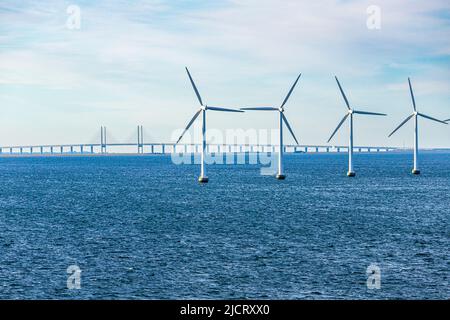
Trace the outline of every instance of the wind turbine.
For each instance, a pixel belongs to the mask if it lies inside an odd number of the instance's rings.
[[[414,135],[414,166],[412,172],[414,174],[420,174],[420,171],[418,167],[418,148],[419,150],[418,141],[418,120],[419,116],[424,118],[445,124],[448,124],[445,122],[426,115],[418,112],[416,106],[415,100],[411,83],[410,78],[408,78],[409,87],[412,101],[413,109],[413,113],[404,120],[389,136],[390,137],[405,124],[412,118],[414,117],[415,128]],[[449,121],[449,119],[445,121]]]
[[[370,115],[385,116],[387,114],[371,112],[354,110],[355,109],[351,108],[347,98],[341,86],[337,77],[335,75],[335,78],[348,110],[347,109],[347,113],[338,125],[327,142],[329,143],[336,133],[346,120],[349,117],[349,145],[348,149],[349,157],[349,167],[348,171],[347,176],[354,177],[355,173],[353,169],[353,118],[354,114]]]
[[[278,165],[278,172],[276,178],[280,180],[284,180],[286,176],[283,172],[283,160],[282,162],[283,154],[283,121],[287,127],[294,139],[298,146],[299,143],[297,139],[284,113],[284,107],[293,91],[295,87],[301,76],[301,72],[289,91],[282,104],[278,107],[250,107],[240,108],[240,110],[247,110],[270,111],[279,111],[279,142]]]
[[[186,132],[201,113],[202,115],[202,137],[201,160],[201,173],[198,179],[200,183],[208,183],[208,178],[206,175],[205,166],[204,159],[205,161],[206,143],[206,110],[229,112],[242,112],[244,111],[232,109],[219,107],[209,106],[203,103],[202,99],[192,77],[187,67],[186,66],[186,71],[195,93],[200,104],[200,108],[194,115],[178,139],[176,143],[177,145]]]

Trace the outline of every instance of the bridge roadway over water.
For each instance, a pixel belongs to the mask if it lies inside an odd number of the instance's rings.
[[[163,143],[133,143],[116,143],[64,144],[42,145],[30,145],[4,146],[0,147],[0,155],[58,155],[81,154],[85,155],[96,154],[110,154],[131,153],[119,151],[125,147],[135,148],[134,154],[160,154],[183,153],[199,153],[201,150],[201,144],[185,144]],[[278,152],[278,146],[267,144],[207,144],[207,153],[247,153],[270,152]],[[312,145],[284,145],[284,152],[289,153],[348,152],[348,146]],[[400,148],[394,147],[360,146],[355,146],[353,152],[388,152],[400,150]]]

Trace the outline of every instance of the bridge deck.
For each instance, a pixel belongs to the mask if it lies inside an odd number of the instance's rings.
[[[92,144],[60,144],[8,146],[0,147],[0,154],[83,154],[103,154],[109,151],[115,151],[120,154],[124,152],[117,152],[117,147],[135,147],[136,153],[142,154],[197,153],[201,151],[201,144],[185,144],[163,143],[109,143],[105,144],[97,143]],[[277,152],[279,147],[275,145],[265,144],[207,144],[207,152],[218,153],[265,152]],[[313,152],[348,152],[348,146],[312,145],[284,145],[284,152],[288,153]],[[386,152],[399,150],[399,148],[395,147],[361,146],[355,146],[353,152]]]

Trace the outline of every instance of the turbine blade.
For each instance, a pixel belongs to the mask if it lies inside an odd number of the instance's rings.
[[[243,107],[245,108],[240,108],[240,110],[248,110],[255,111],[253,110],[266,111],[278,111],[279,109],[272,107]]]
[[[395,129],[395,130],[390,133],[388,137],[390,137],[405,124],[413,117],[414,117],[414,114],[413,114],[409,116]]]
[[[370,115],[386,116],[387,116],[387,114],[381,113],[370,112],[362,111],[353,110],[353,113],[357,114]]]
[[[347,113],[338,125],[337,127],[332,134],[328,140],[327,143],[331,141],[331,140],[342,125],[348,117],[351,114]]]
[[[203,103],[201,97],[197,88],[192,77],[191,76],[191,75],[187,67],[185,67],[186,70],[191,83],[193,88],[195,92],[199,102],[202,107],[203,105]]]
[[[408,76],[408,80],[410,92],[413,104],[413,107],[414,111],[417,111],[416,107],[415,100],[412,87],[411,82],[409,77]]]
[[[296,80],[289,91],[283,102],[281,106],[281,108],[284,107],[284,106],[288,100],[294,89],[301,76],[301,73],[300,73]]]
[[[443,121],[437,119],[426,115],[421,113],[418,113],[418,115],[419,115],[430,120],[432,120],[440,123],[447,124],[448,124],[447,122]]]
[[[445,122],[450,122],[450,119],[446,119]]]
[[[339,87],[341,93],[345,101],[346,105],[349,110],[351,110],[348,100],[345,94],[337,77],[336,75],[335,78]]]
[[[295,141],[298,146],[299,144],[299,143],[289,123],[287,119],[283,113],[281,113],[283,119],[287,127]]]
[[[195,113],[193,117],[188,124],[178,139],[176,143],[177,145],[182,138],[186,132],[202,111],[202,109],[199,110]]]
[[[206,109],[209,110],[217,111],[232,112],[238,112],[242,113],[245,111],[234,109],[232,109],[220,107],[207,106]]]

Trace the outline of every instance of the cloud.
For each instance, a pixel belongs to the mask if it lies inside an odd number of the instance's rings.
[[[421,80],[417,81],[412,81],[413,89],[417,96],[418,95],[444,94],[448,94],[449,92],[448,84],[443,82],[437,81],[424,81]],[[409,87],[406,80],[400,83],[393,83],[385,85],[388,90],[399,92],[409,92]],[[419,90],[415,90],[416,87]]]

